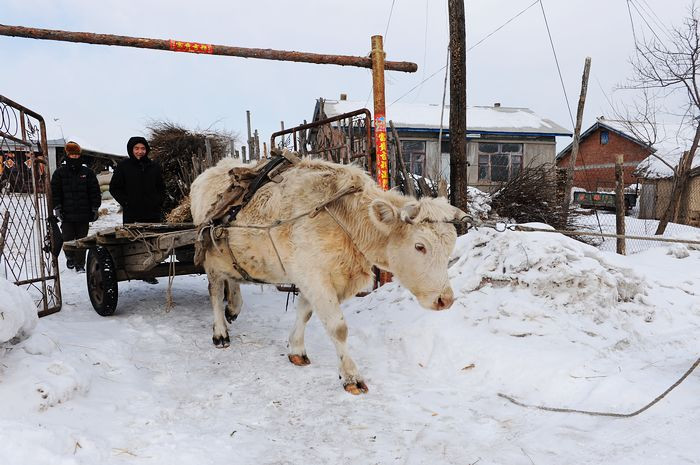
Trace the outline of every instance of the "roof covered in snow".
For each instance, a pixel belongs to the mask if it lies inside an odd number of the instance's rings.
[[[528,108],[523,108],[496,106],[475,106],[467,108],[467,132],[474,134],[511,134],[557,136],[572,136],[570,131],[554,122],[538,115]],[[443,131],[449,134],[449,119],[450,105],[445,105],[444,112],[441,105],[433,104],[399,103],[386,106],[387,121],[391,120],[397,129],[431,131],[438,131],[441,125],[441,113]],[[366,107],[366,103],[362,101],[336,100],[324,100],[324,110],[327,117],[331,117]]]
[[[625,121],[617,119],[610,119],[600,116],[595,123],[580,135],[582,140],[599,128],[608,129],[642,146],[650,148],[653,154],[640,162],[635,172],[638,176],[652,179],[669,177],[673,175],[673,171],[666,163],[676,167],[683,152],[690,148],[694,134],[694,130],[692,126],[668,122],[658,122],[652,127],[647,124]],[[573,144],[569,145],[558,153],[557,160],[570,153]],[[700,159],[696,156],[693,164],[693,168],[700,166]],[[650,147],[646,141],[654,141]]]

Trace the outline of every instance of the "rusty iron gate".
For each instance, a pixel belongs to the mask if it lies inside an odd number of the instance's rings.
[[[51,253],[54,238],[48,220],[52,207],[45,121],[42,116],[5,97],[0,94],[0,216],[1,220],[0,241],[0,270],[4,278],[27,290],[35,302],[40,317],[60,311],[62,303],[57,257]]]
[[[374,174],[374,168],[373,159],[374,153],[371,134],[371,113],[367,108],[354,111],[276,132],[271,135],[270,142],[270,148],[288,148],[305,156],[324,159],[338,163],[348,164],[357,161],[365,170]]]

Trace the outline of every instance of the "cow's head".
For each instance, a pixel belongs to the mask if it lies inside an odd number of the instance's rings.
[[[444,198],[433,199],[428,198],[417,201],[412,201],[399,208],[384,200],[378,199],[373,201],[370,206],[370,218],[375,225],[388,236],[386,255],[389,269],[403,286],[409,289],[423,307],[435,310],[442,310],[450,307],[454,299],[447,272],[449,256],[454,247],[456,239],[455,227],[447,221],[462,219],[466,215],[462,211],[448,204]]]

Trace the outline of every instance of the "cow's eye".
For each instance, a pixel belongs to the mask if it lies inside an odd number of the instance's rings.
[[[427,253],[426,252],[426,247],[421,243],[416,243],[415,245],[415,249],[419,252],[423,254]]]

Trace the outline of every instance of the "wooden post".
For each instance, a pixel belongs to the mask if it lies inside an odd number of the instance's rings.
[[[254,139],[255,155],[255,159],[260,161],[261,157],[260,143],[259,138],[258,131],[257,128],[254,132]]]
[[[615,171],[616,183],[615,195],[616,207],[616,234],[620,236],[625,236],[625,217],[626,209],[624,193],[623,155],[616,155]],[[617,237],[617,253],[619,254],[626,255],[626,245],[624,237]]]
[[[241,161],[244,163],[248,163],[249,161],[249,160],[246,155],[246,147],[244,144],[241,148]]]
[[[386,128],[385,97],[384,72],[384,62],[385,58],[383,48],[383,40],[381,35],[376,35],[371,37],[373,87],[374,107],[374,118],[377,182],[383,190],[388,190],[389,186],[388,179],[388,164],[387,151]]]
[[[681,158],[674,174],[671,195],[668,206],[662,217],[656,230],[655,235],[663,235],[669,221],[678,222],[681,208],[681,201],[684,197],[686,191],[689,178],[689,172],[691,168],[694,157],[700,143],[700,125],[698,125],[689,151],[685,152]]]
[[[406,194],[413,197],[416,197],[415,192],[413,181],[413,177],[409,175],[405,166],[404,160],[402,155],[401,146],[401,142],[393,123],[390,119],[389,123],[396,146],[396,156],[397,164],[401,172],[404,179],[406,190]]]
[[[580,136],[583,114],[587,91],[591,62],[591,58],[586,56],[583,73],[580,96],[578,104],[576,121],[574,131],[569,167],[567,171],[567,175],[564,190],[564,196],[562,204],[565,214],[568,215],[569,207],[571,200],[571,192],[576,161],[579,149]]]
[[[268,157],[267,145],[266,142],[263,142],[263,155],[266,160]]]
[[[452,204],[466,212],[468,208],[468,171],[466,128],[467,124],[466,117],[467,108],[466,93],[466,41],[464,0],[448,0],[449,29],[450,37],[450,115],[449,119],[450,135],[450,200]],[[466,230],[458,227],[458,233],[463,234]]]
[[[249,110],[246,110],[247,130],[247,143],[248,161],[252,160],[254,157],[254,141],[252,136],[251,121],[251,115]]]
[[[213,166],[212,153],[210,140],[209,139],[205,137],[205,155],[206,159],[207,167],[209,167]]]

